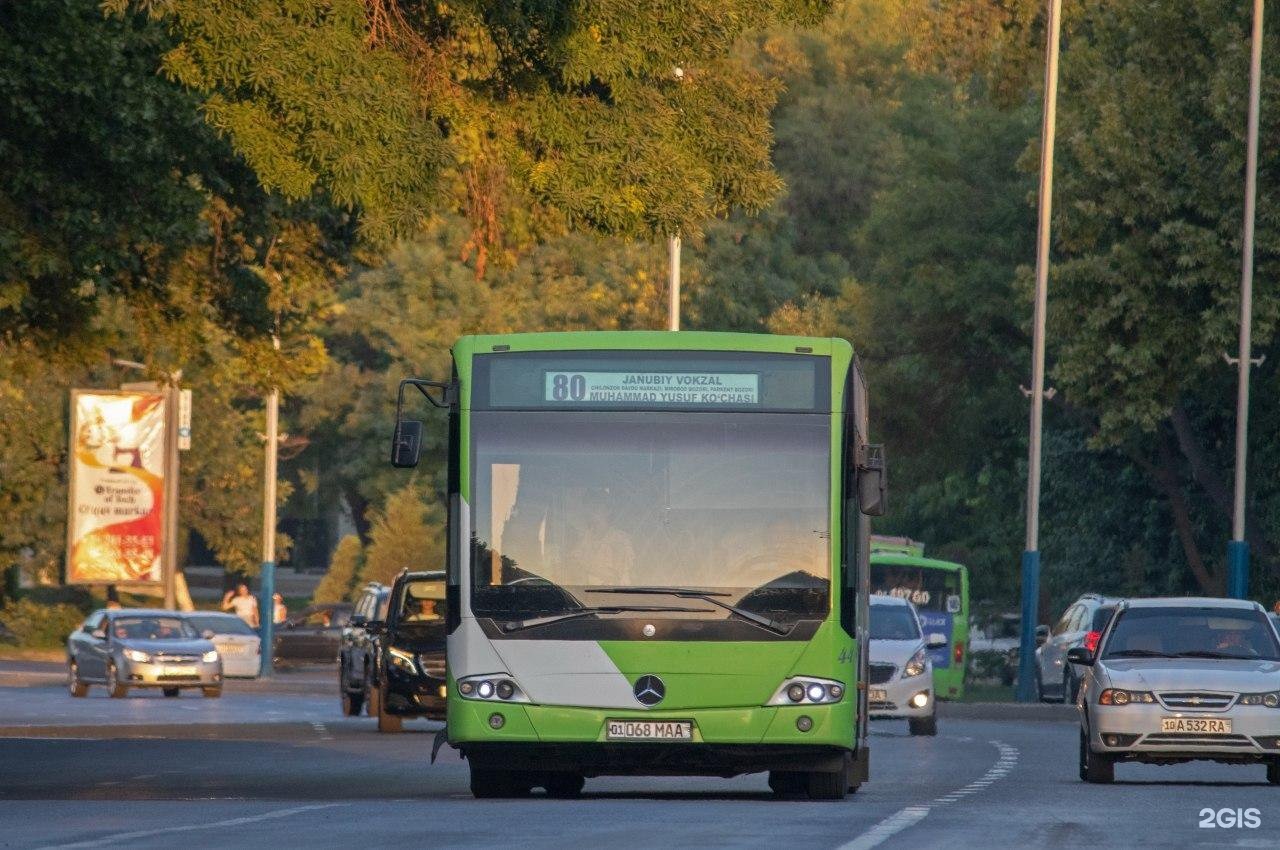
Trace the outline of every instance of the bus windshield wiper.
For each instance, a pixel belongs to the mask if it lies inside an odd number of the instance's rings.
[[[696,613],[708,613],[713,609],[686,607],[664,606],[602,606],[583,608],[561,613],[506,622],[501,627],[503,631],[508,633],[525,629],[597,614],[613,614],[629,612],[644,612],[648,613],[665,612]]]
[[[790,630],[780,625],[770,618],[725,602],[717,598],[731,595],[731,593],[692,588],[642,586],[638,587],[615,586],[617,587],[587,587],[584,591],[603,593],[649,595],[668,595],[681,598],[702,600],[718,607],[753,624],[779,635],[787,635]]]

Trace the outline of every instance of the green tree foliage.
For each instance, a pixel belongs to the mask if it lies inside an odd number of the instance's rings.
[[[340,540],[332,555],[328,570],[314,591],[313,602],[317,603],[346,601],[354,590],[357,577],[361,573],[363,557],[363,546],[358,536],[348,534]]]
[[[405,569],[416,570],[438,570],[444,568],[444,550],[443,512],[425,501],[423,492],[414,482],[410,483],[389,494],[384,508],[375,514],[369,534],[369,540],[359,581],[371,581],[390,584],[398,573]]]
[[[391,0],[312,0],[283,4],[261,0],[136,2],[109,0],[107,8],[120,13],[134,5],[165,21],[179,42],[164,57],[165,72],[201,96],[206,119],[232,141],[266,186],[296,200],[321,191],[340,205],[359,209],[365,229],[376,235],[408,232],[437,207],[470,212],[481,251],[494,242],[499,219],[532,203],[567,225],[629,236],[701,231],[704,221],[733,207],[761,208],[779,185],[769,165],[769,113],[776,91],[771,81],[731,57],[731,48],[744,33],[779,23],[816,20],[827,8],[824,0],[692,0],[645,3],[516,2],[489,0],[421,4]]]

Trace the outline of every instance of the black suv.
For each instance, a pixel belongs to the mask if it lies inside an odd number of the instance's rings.
[[[1069,703],[1076,703],[1083,675],[1079,666],[1067,661],[1067,650],[1082,645],[1094,653],[1097,649],[1100,635],[1123,600],[1086,592],[1067,608],[1052,628],[1041,626],[1037,629],[1036,672],[1037,695],[1041,701],[1059,700]]]
[[[443,572],[403,572],[398,575],[390,588],[375,583],[365,587],[348,627],[344,633],[340,657],[339,686],[343,709],[347,715],[358,715],[366,704],[370,715],[378,718],[378,731],[400,732],[405,716],[444,720],[446,707],[446,664],[445,581]]]

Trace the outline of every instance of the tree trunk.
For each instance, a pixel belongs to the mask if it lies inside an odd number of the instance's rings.
[[[1214,464],[1208,459],[1194,432],[1190,419],[1181,403],[1177,401],[1171,409],[1170,418],[1180,451],[1190,465],[1192,476],[1203,489],[1228,524],[1233,520],[1234,494]],[[1258,530],[1261,526],[1251,511],[1246,506],[1246,538],[1252,551],[1262,560],[1274,569],[1276,549]]]
[[[1222,595],[1224,589],[1220,578],[1211,574],[1199,550],[1190,516],[1190,512],[1174,461],[1174,455],[1167,439],[1163,434],[1158,434],[1159,464],[1149,466],[1157,485],[1167,498],[1175,529],[1189,566],[1203,593],[1212,596]]]

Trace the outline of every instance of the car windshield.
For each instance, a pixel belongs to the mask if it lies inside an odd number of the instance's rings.
[[[167,640],[184,640],[197,637],[195,630],[183,619],[176,617],[152,616],[139,616],[135,617],[117,617],[112,622],[113,635],[118,639]]]
[[[725,602],[779,619],[820,618],[828,611],[830,450],[829,414],[637,412],[474,412],[473,413],[475,516],[472,605],[477,615],[510,619],[636,600],[616,598],[626,588],[693,588],[716,592]],[[722,619],[734,616],[724,608],[699,617]],[[592,588],[609,588],[614,597],[604,598]]]
[[[406,582],[401,596],[398,621],[403,624],[430,624],[443,622],[445,609],[445,588],[443,580],[422,580]]]
[[[916,616],[906,605],[883,605],[871,604],[870,609],[871,640],[910,640],[920,638],[920,632]]]
[[[1117,614],[1103,653],[1103,658],[1144,657],[1194,657],[1261,660],[1280,660],[1280,647],[1263,613],[1253,610],[1212,607],[1169,606],[1148,608],[1130,608]]]
[[[186,620],[198,634],[210,631],[216,634],[249,635],[256,635],[255,631],[249,625],[239,618],[234,616],[198,615],[189,615]]]

